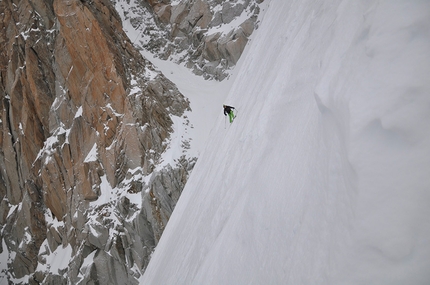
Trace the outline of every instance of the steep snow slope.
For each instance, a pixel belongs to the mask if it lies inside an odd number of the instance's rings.
[[[239,109],[237,120],[225,129],[224,118],[220,115],[156,250],[141,283],[146,284],[428,284],[430,280],[430,159],[430,9],[428,1],[296,1],[272,0],[261,26],[257,31],[226,101]]]

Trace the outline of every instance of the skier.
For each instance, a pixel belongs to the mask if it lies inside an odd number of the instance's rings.
[[[231,106],[223,105],[224,111],[224,113],[225,117],[228,113],[229,117],[230,123],[232,123],[235,117],[234,114],[233,109],[235,109],[235,108]]]

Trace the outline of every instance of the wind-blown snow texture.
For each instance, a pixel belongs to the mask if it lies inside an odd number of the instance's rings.
[[[428,1],[296,1],[272,0],[261,24],[242,59],[240,70],[225,103],[236,106],[239,112],[236,121],[225,129],[221,107],[219,117],[157,248],[141,283],[146,284],[430,284],[430,107],[430,5]]]

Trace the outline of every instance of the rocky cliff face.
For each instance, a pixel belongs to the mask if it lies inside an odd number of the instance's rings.
[[[260,11],[259,5],[264,0],[233,0],[229,1],[217,0],[150,0],[146,1],[138,0],[114,0],[117,8],[125,21],[129,21],[133,28],[137,30],[140,34],[133,39],[135,44],[163,59],[167,59],[186,64],[195,73],[209,79],[222,80],[228,76],[228,70],[235,66],[243,51],[251,35],[258,24],[258,18]],[[130,4],[134,9],[129,9]]]
[[[5,283],[56,284],[134,284],[146,265],[179,196],[194,162],[183,158],[177,160],[177,164],[155,171],[163,152],[168,147],[173,115],[182,118],[189,105],[173,84],[156,71],[134,48],[122,29],[121,18],[108,0],[2,0],[0,4],[0,222],[1,229],[0,280]],[[150,1],[149,5],[158,12],[160,24],[164,7]],[[58,264],[58,260],[68,260],[68,264]]]

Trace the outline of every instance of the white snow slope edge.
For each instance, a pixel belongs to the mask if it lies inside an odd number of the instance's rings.
[[[430,1],[298,1],[272,0],[261,24],[249,46],[226,102],[238,108],[238,116],[233,124],[224,129],[224,118],[221,112],[194,170],[140,284],[430,284],[430,12]]]

